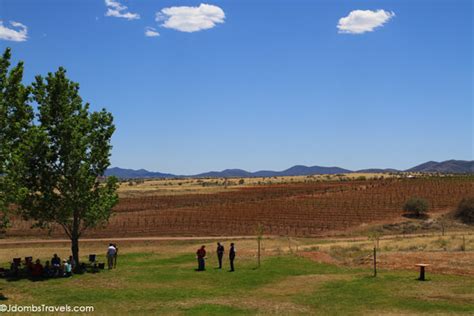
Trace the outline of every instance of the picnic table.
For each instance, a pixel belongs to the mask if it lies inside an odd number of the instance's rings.
[[[429,266],[430,264],[421,263],[414,265],[420,268],[420,275],[418,279],[418,280],[423,281],[425,281],[425,268]]]

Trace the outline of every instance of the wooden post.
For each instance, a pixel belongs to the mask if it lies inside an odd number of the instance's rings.
[[[377,269],[376,254],[376,247],[374,247],[373,252],[373,256],[374,272],[374,277],[378,276],[377,275]]]
[[[425,278],[425,267],[429,266],[429,264],[419,263],[421,264],[416,264],[416,266],[420,268],[420,274],[418,280],[423,281],[427,280]]]
[[[424,266],[420,266],[420,273],[419,280],[424,281],[425,281],[425,268]]]
[[[256,229],[257,237],[257,242],[258,246],[257,251],[257,262],[258,268],[260,268],[261,262],[261,241],[263,237],[264,229],[263,225],[260,223],[259,222]]]
[[[261,238],[258,238],[258,266],[260,269],[260,265],[261,251]]]

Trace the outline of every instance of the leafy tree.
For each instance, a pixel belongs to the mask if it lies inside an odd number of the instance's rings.
[[[23,74],[23,63],[21,62],[14,67],[10,69],[11,50],[8,47],[0,58],[0,231],[4,230],[9,224],[8,214],[9,206],[14,199],[16,186],[16,183],[8,177],[8,171],[13,165],[22,139],[29,128],[33,115],[31,108],[28,104],[30,89],[22,84]]]
[[[79,94],[79,85],[66,78],[66,69],[60,68],[55,74],[49,73],[46,78],[38,76],[32,86],[32,96],[38,107],[36,117],[20,145],[18,157],[14,167],[10,172],[11,177],[19,186],[16,203],[20,214],[26,219],[34,219],[36,227],[47,228],[54,224],[60,225],[71,241],[71,248],[74,259],[79,264],[79,240],[86,229],[106,223],[110,217],[112,207],[118,202],[117,187],[117,179],[109,177],[104,184],[99,181],[110,164],[111,138],[115,129],[112,115],[104,110],[97,112],[90,112],[88,103],[84,104]]]
[[[424,215],[425,215],[428,210],[428,202],[424,199],[415,197],[408,200],[405,204],[403,210],[416,217],[420,217]]]
[[[382,231],[378,229],[375,229],[368,232],[368,236],[369,240],[373,241],[374,243],[374,247],[378,249],[379,249],[379,241],[380,239],[383,235],[383,231]]]
[[[474,224],[474,197],[470,197],[472,198],[466,198],[461,201],[456,212],[456,216],[464,222],[470,224]]]

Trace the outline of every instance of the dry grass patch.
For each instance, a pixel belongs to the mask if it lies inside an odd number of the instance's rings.
[[[272,283],[258,290],[258,293],[273,295],[278,296],[283,296],[301,294],[307,294],[311,293],[318,287],[329,281],[346,280],[352,279],[352,276],[347,275],[335,274],[315,274],[311,275],[307,275],[295,276],[288,277],[283,280],[278,282]]]
[[[174,308],[188,308],[206,304],[220,305],[238,308],[243,308],[251,310],[256,310],[258,314],[266,314],[287,315],[308,314],[312,310],[305,306],[300,305],[287,301],[283,301],[272,299],[265,299],[248,296],[243,297],[241,296],[233,298],[232,297],[226,298],[221,297],[217,298],[203,299],[192,299],[184,301],[171,303],[167,306]]]

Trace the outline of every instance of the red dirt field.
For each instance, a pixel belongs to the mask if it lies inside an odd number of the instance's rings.
[[[233,191],[208,194],[190,194],[163,196],[153,195],[144,195],[137,197],[121,198],[108,225],[88,231],[84,237],[94,238],[102,237],[167,236],[205,236],[254,235],[257,224],[262,223],[266,235],[317,236],[336,231],[342,231],[370,223],[395,221],[401,219],[403,203],[410,197],[420,197],[428,200],[431,212],[445,211],[454,209],[461,199],[470,196],[474,196],[474,182],[472,177],[434,177],[432,178],[367,180],[363,181],[334,181],[301,183],[248,187]],[[7,231],[7,237],[43,237],[49,234],[45,231],[30,229],[31,223],[14,218],[12,227]],[[52,237],[65,237],[60,227],[53,227],[50,233]]]

